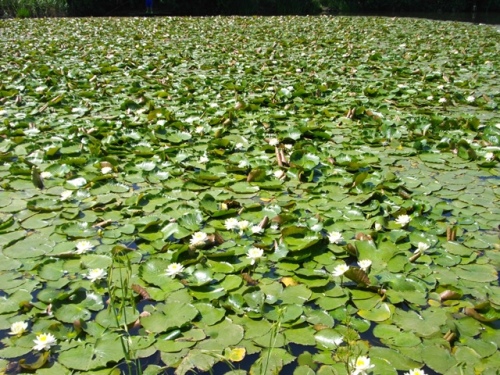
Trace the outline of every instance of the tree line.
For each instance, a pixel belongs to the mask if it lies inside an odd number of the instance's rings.
[[[436,12],[440,13],[477,12],[500,12],[500,0],[153,0],[155,12],[159,14],[178,15],[284,15],[288,14],[303,15],[314,15],[323,13],[338,14],[388,12]],[[99,16],[130,15],[139,14],[145,10],[145,0],[0,0],[0,16],[15,17],[93,16]]]

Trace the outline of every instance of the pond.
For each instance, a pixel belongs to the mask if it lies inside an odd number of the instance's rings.
[[[500,365],[500,289],[499,284],[500,160],[500,63],[497,28],[491,26],[411,18],[322,16],[318,17],[163,17],[0,20],[4,51],[0,63],[0,372],[49,374],[186,374],[190,373],[243,374],[345,375],[353,372],[377,375],[419,374],[496,373]]]

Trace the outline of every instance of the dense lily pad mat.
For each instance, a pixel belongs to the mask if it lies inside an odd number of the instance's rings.
[[[278,373],[286,364],[295,363],[294,374],[345,374],[358,356],[369,356],[374,374],[395,374],[419,367],[442,374],[495,374],[500,365],[499,234],[500,81],[499,34],[493,27],[421,20],[377,18],[250,18],[78,19],[0,20],[2,48],[0,59],[0,330],[0,365],[11,373],[35,370],[37,374],[118,374],[117,364],[132,373],[149,361],[146,373],[208,371],[218,362],[227,362],[232,374]],[[236,370],[245,356],[259,358],[246,370]],[[293,345],[305,348],[298,356],[289,349]],[[35,338],[41,351],[33,349]]]

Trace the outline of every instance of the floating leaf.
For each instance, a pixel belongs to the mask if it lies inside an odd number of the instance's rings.
[[[192,321],[197,314],[198,316],[198,310],[193,305],[173,302],[162,306],[161,312],[154,312],[150,315],[141,318],[141,322],[144,328],[151,332],[159,333],[166,332],[175,328],[180,328]]]
[[[358,315],[365,319],[372,321],[379,322],[385,321],[389,319],[392,315],[394,311],[394,306],[384,302],[374,308],[367,310],[359,310]]]

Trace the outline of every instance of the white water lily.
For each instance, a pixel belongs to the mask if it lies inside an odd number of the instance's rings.
[[[238,165],[239,168],[245,168],[249,166],[251,164],[246,160],[244,159],[240,161]]]
[[[411,220],[411,218],[409,215],[403,214],[404,215],[400,215],[396,218],[395,222],[403,227],[407,225]]]
[[[94,268],[96,269],[90,269],[88,275],[87,273],[87,278],[92,282],[94,282],[103,278],[107,276],[107,272],[103,269],[99,268]]]
[[[471,103],[475,101],[475,97],[471,95],[470,97],[469,95],[466,99],[467,102]]]
[[[105,167],[101,168],[101,173],[104,174],[108,174],[112,172],[114,170],[110,167]]]
[[[35,350],[40,351],[49,349],[49,348],[57,343],[56,337],[49,333],[48,334],[44,333],[37,335],[35,340],[33,340],[35,344],[33,348],[33,350]]]
[[[239,227],[239,223],[237,219],[235,218],[227,218],[224,223],[225,227],[227,230],[231,230],[238,229]]]
[[[157,177],[162,180],[167,179],[168,179],[170,175],[169,176],[169,172],[163,171],[158,171],[156,174]]]
[[[78,188],[83,186],[87,183],[86,179],[82,177],[80,177],[70,180],[69,180],[66,182]]]
[[[489,152],[485,154],[484,157],[487,162],[490,162],[494,160],[495,156],[493,152]]]
[[[167,276],[174,277],[179,274],[184,270],[184,266],[179,263],[171,263],[167,268],[166,272]]]
[[[427,100],[431,101],[435,98],[431,95],[429,95],[427,98]]]
[[[19,321],[12,323],[11,326],[9,333],[9,335],[13,335],[18,336],[22,335],[27,329],[28,327],[28,323],[24,321]]]
[[[340,263],[342,264],[338,264],[334,269],[332,273],[333,276],[338,277],[342,276],[349,270],[349,266],[344,263]]]
[[[339,244],[343,242],[343,237],[341,233],[336,231],[333,231],[328,234],[328,238],[330,242],[331,243],[335,244]]]
[[[406,373],[403,374],[405,375],[427,375],[423,370],[416,368],[414,369],[413,369]]]
[[[447,102],[447,99],[444,97],[443,97],[439,99],[439,103],[443,104]]]
[[[256,247],[252,247],[248,250],[247,257],[249,260],[250,258],[250,263],[253,265],[256,261],[262,257],[264,252],[263,249],[261,249]]]
[[[199,231],[201,232],[195,232],[190,240],[190,244],[193,246],[200,246],[204,245],[208,238],[208,236],[206,233]]]
[[[144,161],[136,165],[137,168],[142,170],[145,171],[151,171],[156,168],[156,163],[155,163],[151,161]]]
[[[431,247],[427,244],[423,242],[419,242],[417,245],[417,249],[416,252],[419,253],[423,254],[426,250],[430,248]]]
[[[250,227],[251,223],[249,221],[245,220],[242,220],[238,222],[238,227],[240,230],[240,234],[241,234]]]
[[[255,225],[251,227],[251,232],[254,234],[259,234],[263,232],[264,231],[263,228],[262,229],[259,225]]]
[[[40,173],[40,176],[44,179],[49,179],[53,177],[52,173],[48,171],[44,171]]]
[[[268,144],[271,146],[277,146],[279,144],[279,140],[276,138],[271,138],[268,140]]]
[[[83,254],[87,252],[92,250],[94,247],[94,245],[90,242],[86,240],[81,240],[76,243],[76,254]]]
[[[199,158],[199,163],[205,164],[206,163],[210,160],[209,159],[206,153]]]
[[[357,357],[353,364],[354,369],[351,373],[351,375],[363,375],[367,374],[367,370],[368,371],[376,366],[370,364],[370,358],[366,356],[361,356]]]
[[[32,136],[40,133],[40,130],[34,127],[33,128],[29,128],[24,130],[23,131],[26,136]]]
[[[273,172],[274,176],[278,179],[281,179],[285,174],[285,172],[281,170],[277,170]]]
[[[363,259],[365,260],[359,260],[358,263],[359,267],[364,271],[366,272],[372,264],[372,261],[368,259]]]

